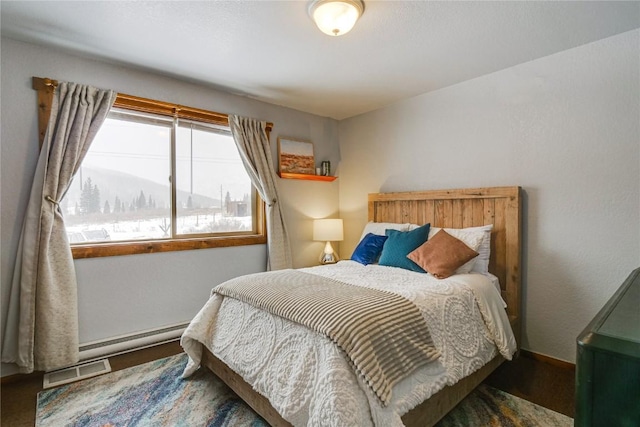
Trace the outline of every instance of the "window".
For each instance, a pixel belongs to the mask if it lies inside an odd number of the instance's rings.
[[[199,110],[119,95],[115,105],[91,145],[68,191],[60,204],[75,258],[262,243],[266,242],[263,207],[244,167],[224,116]]]

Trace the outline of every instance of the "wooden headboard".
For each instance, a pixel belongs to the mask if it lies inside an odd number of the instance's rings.
[[[503,297],[507,304],[507,311],[516,339],[520,343],[521,275],[520,271],[521,253],[521,206],[520,187],[497,187],[466,189],[386,193],[371,193],[368,198],[368,221],[381,222],[410,223],[421,225],[428,223],[435,227],[461,228],[493,224],[489,271],[499,278]]]

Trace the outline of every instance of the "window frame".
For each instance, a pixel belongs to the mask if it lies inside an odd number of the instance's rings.
[[[237,234],[229,233],[213,236],[203,236],[105,243],[71,244],[71,251],[74,259],[154,253],[262,244],[267,244],[265,204],[254,186],[256,193],[256,232],[248,234],[245,232]],[[117,108],[207,123],[229,128],[228,115],[196,108],[124,94],[118,93],[113,108]],[[51,104],[57,81],[46,78],[33,77],[32,83],[34,89],[38,91],[39,133],[41,148],[50,116]],[[267,123],[266,133],[268,138],[273,127],[273,123]]]

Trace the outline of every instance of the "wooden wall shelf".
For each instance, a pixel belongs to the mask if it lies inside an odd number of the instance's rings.
[[[281,177],[279,178],[288,179],[308,180],[317,181],[332,182],[338,177],[336,176],[310,175],[306,174],[287,173],[282,172],[277,173]]]

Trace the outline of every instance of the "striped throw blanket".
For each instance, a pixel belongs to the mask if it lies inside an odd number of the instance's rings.
[[[434,346],[427,326],[418,308],[410,301],[394,293],[347,284],[328,278],[295,270],[281,270],[242,276],[228,281],[214,288],[215,293],[240,300],[270,313],[304,325],[328,337],[344,351],[358,372],[365,380],[384,406],[389,403],[393,386],[417,368],[437,359],[440,355]]]

